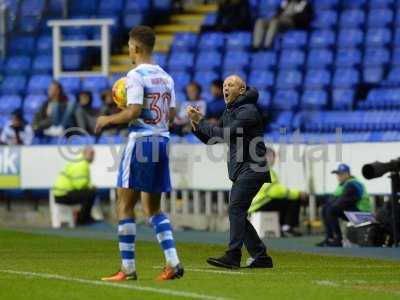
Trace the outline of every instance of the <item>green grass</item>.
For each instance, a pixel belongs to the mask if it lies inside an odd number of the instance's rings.
[[[178,243],[178,251],[187,270],[183,279],[166,282],[155,282],[155,278],[163,264],[163,257],[157,243],[139,241],[136,246],[137,264],[139,278],[137,282],[125,282],[124,286],[136,288],[151,287],[148,291],[119,288],[114,285],[107,286],[97,285],[99,277],[115,272],[119,265],[119,260],[116,242],[111,241],[68,238],[24,233],[0,229],[0,299],[5,300],[24,299],[37,300],[119,299],[184,299],[189,297],[161,294],[156,291],[178,291],[206,295],[213,298],[220,297],[232,299],[353,299],[400,299],[400,263],[380,260],[316,255],[288,252],[271,252],[276,266],[273,270],[251,270],[243,269],[238,272],[228,271],[224,274],[205,272],[203,271],[226,271],[209,266],[204,262],[207,257],[222,253],[224,247],[189,243]],[[7,270],[60,275],[64,278],[55,279],[3,272]],[[88,282],[67,281],[64,277],[91,280]]]

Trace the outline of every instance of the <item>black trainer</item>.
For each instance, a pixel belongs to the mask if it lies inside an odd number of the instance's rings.
[[[250,260],[248,266],[247,264],[246,268],[273,268],[273,262],[271,257],[269,256],[265,256],[259,258]]]
[[[219,267],[231,269],[235,269],[240,268],[240,259],[236,259],[231,256],[232,255],[225,254],[224,255],[218,258],[209,258],[207,259],[207,263],[214,266]]]

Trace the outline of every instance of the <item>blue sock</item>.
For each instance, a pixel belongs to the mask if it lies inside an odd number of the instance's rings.
[[[167,216],[163,213],[158,214],[153,216],[148,220],[153,227],[156,234],[157,240],[159,241],[160,245],[163,250],[167,265],[174,267],[179,264],[179,260],[175,246],[171,225],[169,220]]]
[[[136,226],[134,218],[124,219],[119,221],[118,230],[119,244],[119,248],[122,260],[122,269],[125,273],[130,274],[136,271],[135,260],[135,248]]]

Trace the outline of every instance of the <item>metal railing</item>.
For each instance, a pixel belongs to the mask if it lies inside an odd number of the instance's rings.
[[[53,41],[53,76],[56,80],[61,77],[78,77],[101,76],[108,76],[110,68],[110,28],[115,22],[111,19],[81,19],[77,20],[53,20],[48,22],[48,26],[52,27]],[[101,48],[101,72],[91,71],[63,71],[62,64],[62,54],[61,50],[66,47],[97,47]],[[100,40],[63,40],[61,29],[64,27],[82,27],[85,26],[96,26],[101,28]]]
[[[7,24],[7,16],[8,12],[6,4],[4,2],[0,1],[0,58],[4,58],[6,54],[6,42]]]

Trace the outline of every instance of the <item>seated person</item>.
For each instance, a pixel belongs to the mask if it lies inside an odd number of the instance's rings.
[[[92,94],[87,91],[83,91],[78,94],[78,101],[77,106],[75,111],[75,115],[76,125],[80,128],[84,129],[88,134],[93,135],[94,133],[94,129],[96,121],[97,114],[96,110],[92,106]]]
[[[368,194],[364,185],[351,174],[349,165],[344,164],[340,164],[337,170],[332,171],[332,174],[336,174],[339,184],[334,192],[322,209],[322,217],[325,228],[325,240],[318,244],[316,246],[325,247],[342,247],[342,234],[339,222],[340,218],[347,220],[344,213],[346,211],[359,211],[370,212],[371,208]]]
[[[53,189],[53,193],[55,197],[55,202],[58,203],[68,205],[83,204],[77,218],[77,224],[81,225],[93,223],[95,221],[91,216],[91,211],[96,195],[96,189],[91,185],[90,170],[90,165],[94,159],[94,150],[90,147],[86,147],[81,154],[76,159],[69,162],[60,173],[57,178]]]
[[[6,124],[1,133],[0,140],[0,144],[13,145],[28,145],[32,144],[33,136],[33,131],[31,127],[24,119],[21,110],[17,108],[11,115],[11,120]]]
[[[294,229],[299,226],[300,203],[306,201],[308,197],[307,194],[296,189],[290,189],[280,183],[277,173],[272,168],[275,162],[276,154],[272,148],[267,147],[266,156],[270,169],[271,179],[271,183],[264,183],[260,190],[254,198],[248,211],[250,213],[258,211],[278,211],[279,213],[282,236],[299,236],[302,234]]]
[[[212,97],[209,101],[207,101],[206,117],[208,121],[213,123],[216,124],[218,120],[222,115],[226,107],[226,106],[223,95],[223,81],[219,79],[217,79],[212,81],[210,89]]]

